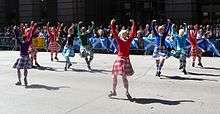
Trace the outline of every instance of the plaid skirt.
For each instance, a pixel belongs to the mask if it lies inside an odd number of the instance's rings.
[[[90,56],[91,58],[94,54],[92,50],[92,47],[89,45],[85,46],[81,46],[80,49],[80,56],[84,58],[85,57]]]
[[[61,48],[61,46],[56,42],[50,42],[48,47],[48,51],[49,50],[52,52],[59,52]]]
[[[197,48],[191,48],[191,56],[195,56],[193,57],[198,56],[202,56],[202,52],[203,53],[201,49]]]
[[[75,55],[73,47],[65,46],[62,52],[62,54],[65,58],[68,57],[74,57]]]
[[[123,76],[132,76],[134,73],[134,71],[130,62],[130,61],[129,57],[118,57],[115,61],[113,65],[112,74],[114,76],[120,75]]]
[[[20,56],[16,61],[14,65],[13,64],[13,68],[20,69],[31,69],[32,67],[32,63],[30,58],[28,57],[30,56]]]
[[[160,59],[162,57],[163,58],[167,58],[168,56],[168,52],[166,48],[162,49],[160,49],[157,47],[154,48],[153,56],[152,54],[153,58],[158,59]]]
[[[175,50],[171,51],[171,55],[174,57],[180,59],[178,58],[185,57],[186,59],[187,55],[187,50],[185,49],[179,49],[181,50],[177,50],[173,51]]]

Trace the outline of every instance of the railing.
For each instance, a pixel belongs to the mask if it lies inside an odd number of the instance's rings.
[[[113,53],[117,51],[117,44],[114,38],[106,38],[108,37],[97,38],[93,37],[89,39],[89,40],[93,48],[96,52],[105,53]],[[135,53],[138,54],[144,54],[142,53],[148,54],[152,54],[154,47],[154,39],[146,37],[144,37],[141,43],[136,37],[133,41],[132,41],[130,50]],[[9,37],[0,37],[0,49],[12,50],[16,50],[18,49],[18,45],[17,44],[16,39]],[[209,49],[214,47],[216,49],[210,49],[212,50],[220,50],[220,39],[215,39],[213,38],[209,40],[199,40],[198,43],[200,46],[206,50],[210,51],[211,50]],[[74,42],[74,48],[77,52],[80,48],[80,41],[77,37],[76,40]],[[167,41],[169,45],[172,45],[172,41],[168,41],[170,40]],[[46,46],[43,48],[38,48],[41,49],[46,50]],[[190,47],[189,42],[187,45],[188,49]],[[210,45],[211,42],[213,45],[211,48]],[[63,42],[63,40],[61,40],[59,43]],[[44,41],[45,45],[47,44]],[[215,53],[214,51],[211,52]],[[59,38],[61,39],[63,38]]]

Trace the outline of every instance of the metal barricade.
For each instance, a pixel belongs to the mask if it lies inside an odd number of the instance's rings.
[[[16,39],[15,39],[11,37],[0,37],[0,49],[14,50],[18,49],[17,48],[17,43]]]
[[[220,38],[216,39],[216,47],[219,51],[220,49]]]

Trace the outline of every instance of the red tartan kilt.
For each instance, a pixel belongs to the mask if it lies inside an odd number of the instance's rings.
[[[48,51],[49,50],[52,52],[58,52],[59,51],[61,47],[60,46],[57,42],[50,42],[48,47]]]
[[[132,76],[134,73],[134,71],[130,62],[130,59],[127,57],[118,57],[115,61],[113,65],[112,74],[114,76],[120,75],[123,76]]]
[[[202,50],[198,48],[192,48],[191,51],[191,56],[202,56]]]

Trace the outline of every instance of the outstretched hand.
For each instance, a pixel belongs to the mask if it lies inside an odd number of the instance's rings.
[[[78,25],[79,24],[82,24],[83,22],[84,21],[79,21]]]
[[[114,24],[116,21],[114,18],[111,20],[111,24]]]
[[[50,22],[49,23],[48,21],[47,26],[49,26]]]
[[[132,23],[134,23],[134,20],[132,19],[128,20]]]
[[[94,25],[96,23],[93,21],[91,21],[91,24]]]

